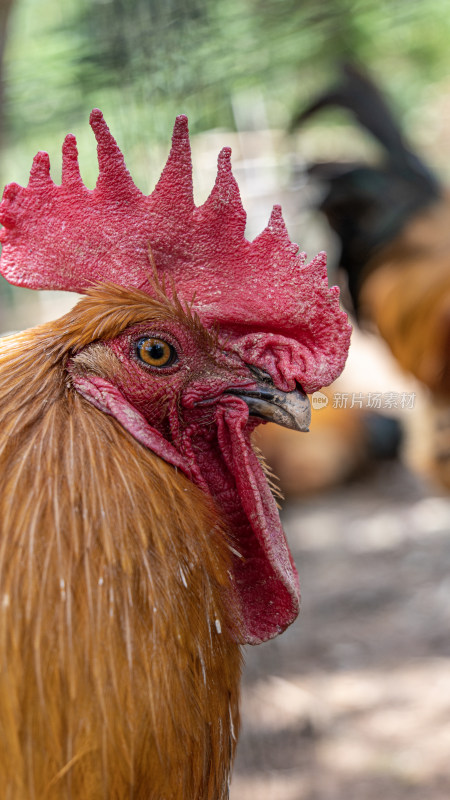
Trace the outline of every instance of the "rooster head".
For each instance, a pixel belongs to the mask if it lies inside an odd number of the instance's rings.
[[[28,186],[7,185],[0,208],[2,252],[1,272],[11,283],[36,289],[66,289],[87,295],[79,303],[79,330],[83,331],[83,318],[102,309],[103,322],[89,341],[74,342],[65,364],[71,387],[126,428],[136,440],[185,473],[212,498],[228,526],[233,563],[227,592],[235,609],[241,641],[257,643],[275,636],[294,620],[300,607],[298,578],[265,473],[249,439],[254,426],[267,419],[298,430],[308,430],[310,415],[307,394],[336,379],[344,365],[351,333],[346,316],[339,308],[337,287],[328,288],[324,253],[306,265],[305,256],[289,239],[278,205],[274,208],[268,226],[252,243],[244,238],[245,214],[231,169],[229,148],[219,154],[217,179],[208,200],[198,208],[193,201],[191,157],[186,117],[176,119],[171,153],[155,190],[147,198],[135,185],[126,169],[123,157],[99,111],[93,111],[90,121],[98,142],[99,177],[94,191],[88,190],[81,181],[75,139],[69,135],[64,142],[62,186],[56,186],[50,177],[48,155],[39,152],[34,161]]]

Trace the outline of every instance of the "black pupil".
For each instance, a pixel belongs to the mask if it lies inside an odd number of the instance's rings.
[[[160,360],[164,358],[165,354],[164,346],[160,343],[154,342],[149,346],[145,348],[148,354],[152,359],[156,360]]]

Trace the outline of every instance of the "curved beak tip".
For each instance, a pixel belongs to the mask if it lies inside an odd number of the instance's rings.
[[[308,433],[311,420],[311,408],[309,399],[305,393],[299,388],[291,392],[283,392],[272,385],[258,384],[258,389],[249,391],[244,390],[233,392],[239,395],[248,405],[250,414],[291,429]]]

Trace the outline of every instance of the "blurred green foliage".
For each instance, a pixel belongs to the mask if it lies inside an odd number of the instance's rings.
[[[387,87],[402,110],[419,101],[428,84],[449,73],[450,17],[447,0],[258,0],[64,0],[15,0],[9,31],[6,60],[6,127],[11,143],[36,138],[41,128],[54,131],[79,123],[93,105],[101,105],[110,121],[118,120],[120,130],[131,130],[131,139],[151,138],[165,141],[175,113],[187,111],[193,132],[217,126],[234,126],[233,102],[237,95],[256,91],[263,95],[269,127],[285,127],[293,110],[333,76],[337,59],[354,58],[368,66]]]

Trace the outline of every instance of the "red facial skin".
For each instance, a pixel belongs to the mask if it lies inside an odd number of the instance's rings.
[[[298,577],[280,524],[277,507],[250,441],[250,433],[261,420],[249,416],[249,409],[243,399],[227,392],[236,389],[257,389],[258,385],[248,367],[235,352],[224,350],[215,336],[187,321],[171,319],[133,326],[113,340],[101,344],[113,352],[121,365],[111,383],[91,378],[76,388],[97,405],[94,394],[100,383],[105,397],[111,384],[115,403],[112,413],[139,439],[134,413],[145,420],[146,434],[152,438],[151,447],[177,466],[181,466],[202,489],[211,495],[229,525],[233,564],[230,586],[230,601],[235,608],[242,642],[258,643],[277,635],[295,619],[299,608]],[[177,359],[167,367],[155,367],[145,364],[138,355],[137,342],[144,337],[161,339],[173,347]],[[163,449],[166,444],[171,448],[169,454]],[[171,455],[175,450],[179,461]]]
[[[207,428],[214,420],[214,401],[223,396],[224,392],[232,388],[255,387],[255,382],[247,367],[236,354],[224,352],[215,343],[213,337],[200,340],[185,325],[162,321],[158,324],[141,324],[129,329],[107,345],[111,348],[122,364],[120,379],[115,383],[122,393],[156,430],[179,449],[188,428]],[[161,339],[173,347],[177,355],[176,361],[168,367],[155,367],[147,365],[137,355],[136,342],[143,337]]]

